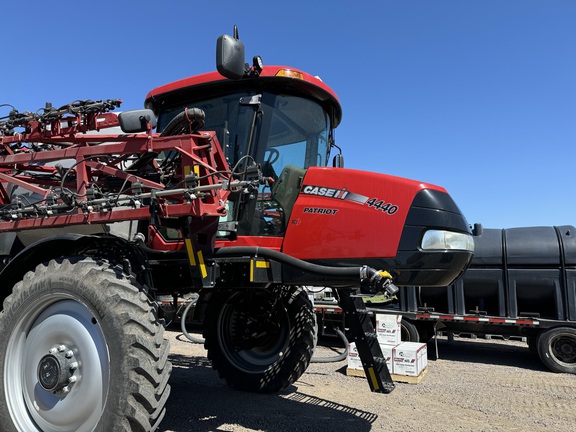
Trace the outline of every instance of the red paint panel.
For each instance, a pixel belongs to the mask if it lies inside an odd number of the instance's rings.
[[[254,246],[266,248],[275,250],[280,251],[282,245],[283,237],[258,236],[238,236],[236,240],[231,241],[227,240],[216,240],[216,249],[224,247],[249,246]]]
[[[373,258],[387,258],[396,256],[399,243],[408,211],[415,196],[420,190],[427,189],[445,190],[436,186],[393,176],[350,169],[311,167],[307,172],[290,218],[282,252],[304,259]]]
[[[156,97],[160,97],[167,93],[186,88],[221,82],[228,82],[228,80],[215,71],[185,78],[160,86],[150,91],[146,96],[146,100]],[[284,66],[278,66],[268,65],[264,67],[259,76],[261,78],[274,77],[279,70],[287,69],[298,72],[302,75],[304,81],[313,85],[329,93],[334,99],[339,100],[332,89],[319,79],[305,72],[295,68]],[[277,77],[276,80],[280,81],[287,79],[282,77]]]

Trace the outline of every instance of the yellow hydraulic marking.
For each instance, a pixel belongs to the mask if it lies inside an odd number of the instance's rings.
[[[184,167],[184,172],[185,176],[188,176],[191,172],[191,167],[187,165],[185,166]]]
[[[255,261],[256,265],[256,268],[270,268],[270,263],[267,261],[261,261],[257,260],[259,261]]]
[[[202,251],[199,251],[198,254],[198,260],[200,265],[200,269],[202,276],[203,279],[207,277],[207,273],[206,266],[204,262]]]
[[[192,245],[191,239],[186,238],[184,241],[189,259],[190,265],[194,267],[197,265],[196,262]]]
[[[369,375],[372,382],[373,389],[376,391],[379,390],[379,387],[376,375],[374,369],[371,367],[369,367],[368,370]]]
[[[194,172],[196,176],[199,176],[200,174],[199,165],[194,165]]]

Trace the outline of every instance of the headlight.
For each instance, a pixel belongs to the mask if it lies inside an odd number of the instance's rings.
[[[448,249],[453,250],[466,250],[472,252],[474,251],[474,241],[472,235],[464,233],[460,233],[442,230],[427,230],[422,238],[421,247],[424,250],[444,250]]]

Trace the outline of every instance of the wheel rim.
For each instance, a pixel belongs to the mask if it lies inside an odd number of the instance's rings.
[[[225,304],[221,312],[218,324],[219,340],[222,351],[230,363],[234,364],[236,368],[248,373],[258,373],[263,371],[287,354],[286,350],[289,344],[290,330],[290,322],[287,311],[279,300],[275,300],[268,292],[259,292],[253,295],[249,294],[245,295],[240,294],[231,301]]]
[[[70,431],[87,432],[94,430],[102,414],[109,388],[109,358],[105,337],[99,324],[91,310],[86,305],[63,296],[58,298],[51,297],[51,302],[38,302],[30,306],[15,327],[8,343],[4,373],[6,401],[13,420],[19,430],[40,430],[44,432]],[[58,373],[58,380],[54,380],[54,372]]]
[[[550,351],[554,356],[558,362],[565,364],[567,366],[574,366],[576,363],[576,338],[574,335],[564,334],[560,334],[552,339],[550,342]]]

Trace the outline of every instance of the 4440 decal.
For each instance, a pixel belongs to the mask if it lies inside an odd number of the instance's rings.
[[[376,198],[372,198],[368,200],[367,200],[365,204],[377,210],[379,210],[385,213],[385,214],[392,215],[398,211],[398,206],[387,203],[383,200],[379,200]]]
[[[300,193],[306,195],[322,196],[326,198],[351,201],[361,205],[366,205],[376,210],[382,211],[384,214],[391,215],[395,214],[398,210],[398,206],[391,203],[388,203],[378,198],[372,198],[351,192],[345,188],[340,189],[334,188],[328,188],[323,186],[307,185],[303,185]]]

